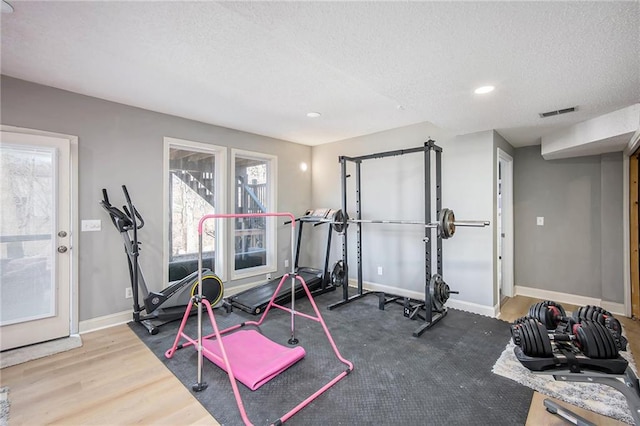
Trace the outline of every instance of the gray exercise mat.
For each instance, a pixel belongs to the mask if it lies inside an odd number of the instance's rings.
[[[377,309],[378,297],[369,296],[332,311],[327,311],[326,306],[340,299],[341,291],[317,296],[316,301],[342,355],[354,364],[354,371],[290,419],[286,424],[299,425],[398,425],[453,425],[464,424],[487,425],[516,425],[525,423],[533,393],[531,389],[492,373],[492,366],[501,354],[510,335],[509,323],[478,315],[451,309],[445,318],[417,339],[411,336],[419,323],[402,316],[402,306],[391,304],[383,311]],[[270,424],[345,369],[337,359],[317,322],[297,317],[297,336],[307,353],[305,358],[256,391],[239,386],[249,418],[255,424]],[[158,335],[150,336],[142,326],[132,323],[131,327],[141,339],[189,389],[196,382],[197,354],[193,347],[178,350],[172,359],[165,359],[164,352],[172,346],[179,324],[175,322],[162,327]],[[205,358],[202,378],[210,385],[206,390],[193,394],[222,425],[238,425],[242,423],[227,374]],[[270,312],[260,331],[275,341],[285,344],[289,337],[289,315],[281,310]],[[229,315],[221,309],[216,311],[216,319],[221,327],[259,318],[235,310]],[[304,312],[312,313],[307,299],[296,301],[296,308]],[[196,336],[196,316],[189,319],[188,330],[191,336]],[[207,319],[204,333],[212,333]]]

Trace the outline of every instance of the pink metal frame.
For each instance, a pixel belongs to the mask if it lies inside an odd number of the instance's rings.
[[[198,339],[193,339],[184,332],[184,328],[188,319],[194,300],[190,300],[182,320],[180,327],[173,345],[165,354],[166,358],[171,358],[177,349],[189,346],[196,346],[198,351],[198,383],[193,390],[200,390],[207,387],[202,381],[202,364],[203,352],[208,350],[200,343],[205,339],[215,338],[218,342],[241,417],[246,425],[252,424],[248,417],[243,404],[229,358],[227,356],[222,339],[222,335],[247,325],[260,326],[264,321],[268,313],[272,307],[291,313],[291,329],[292,341],[295,340],[295,315],[319,322],[338,360],[347,366],[347,369],[339,374],[334,378],[282,416],[275,424],[283,423],[351,372],[354,368],[351,362],[342,357],[322,317],[305,281],[293,271],[289,274],[285,274],[277,287],[259,321],[250,321],[235,325],[223,330],[219,330],[212,308],[208,300],[202,298],[200,285],[198,299],[203,302],[198,304]],[[203,225],[206,220],[218,218],[277,217],[289,217],[291,226],[292,267],[293,265],[295,218],[291,213],[259,213],[257,214],[216,214],[206,215],[201,218],[198,226],[199,240],[199,283],[202,279],[202,241]],[[295,285],[296,279],[300,282],[315,312],[315,317],[295,310]],[[274,302],[283,284],[291,277],[291,293],[292,297],[291,308],[280,305]],[[202,308],[204,304],[215,333],[202,337]],[[180,338],[186,339],[186,343],[179,345]]]

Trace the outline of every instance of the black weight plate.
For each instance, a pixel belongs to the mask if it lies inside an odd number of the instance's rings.
[[[550,313],[549,314],[547,302],[541,302],[537,304],[536,310],[537,312],[536,318],[548,329],[551,329],[551,321],[549,321],[549,317]]]
[[[601,329],[600,324],[594,321],[589,324],[589,328],[593,331],[594,339],[598,345],[600,358],[607,359],[610,357],[610,350],[608,346],[607,341],[604,334]]]
[[[543,334],[548,337],[547,332],[544,326],[538,321],[534,320],[530,322],[531,326],[531,334],[535,345],[537,356],[542,357],[546,356],[545,354],[543,340]]]
[[[604,326],[604,316],[601,312],[597,312],[597,310],[594,315],[595,316],[594,321],[600,324],[603,324]]]
[[[535,334],[537,329],[535,328],[536,321],[534,320],[527,321],[526,330],[528,334],[531,350],[532,356],[536,357],[540,357],[540,351],[538,347],[538,340]]]
[[[527,322],[523,323],[520,330],[522,337],[522,343],[521,347],[524,353],[530,356],[536,356],[534,352],[533,344],[531,342],[531,337],[529,331],[530,325],[528,320]]]
[[[541,304],[541,301],[530,306],[529,311],[529,316],[531,316],[533,318],[539,319],[539,308]]]
[[[604,342],[601,337],[594,325],[594,324],[598,324],[590,320],[585,320],[582,324],[581,330],[584,332],[588,342],[588,353],[585,353],[588,357],[601,359],[605,357],[606,353],[604,347]]]
[[[597,346],[594,340],[593,334],[592,330],[589,329],[587,319],[581,323],[581,324],[577,331],[577,336],[580,347],[582,351],[587,357],[594,358],[598,358]]]
[[[583,307],[578,308],[578,309],[574,314],[574,318],[575,318],[579,321],[584,318],[583,317],[585,309],[584,305]]]
[[[586,320],[592,320],[593,312],[593,306],[589,305],[586,305],[584,311],[583,311],[581,319]]]
[[[617,339],[616,338],[611,331],[604,326],[603,325],[603,330],[605,333],[605,340],[608,342],[611,349],[611,359],[618,357],[619,353],[619,348],[617,342],[616,344]]]
[[[539,348],[542,357],[550,357],[552,354],[552,348],[550,339],[546,329],[542,324],[537,324],[538,328],[537,327],[538,332],[537,334],[540,339],[540,344]]]
[[[607,341],[603,332],[601,324],[598,323],[594,320],[591,325],[594,335],[596,341],[599,346],[599,353],[602,358],[605,359],[609,358],[610,354],[608,347]],[[595,312],[594,316],[597,316],[597,311],[593,311]]]
[[[605,355],[607,359],[612,359],[618,357],[618,352],[615,340],[610,330],[609,330],[603,325],[599,323],[595,323],[596,328],[600,334],[606,351]]]
[[[611,316],[612,314],[603,308],[599,306],[595,306],[594,309],[595,310],[599,313],[603,314],[604,315]]]
[[[525,323],[521,323],[523,324],[519,324],[517,330],[519,334],[519,339],[520,343],[518,344],[525,353],[529,352],[528,351],[524,349],[527,345],[525,333],[524,329],[525,325]]]
[[[587,310],[586,310],[584,319],[592,321],[594,316],[594,306],[588,305],[587,306]]]

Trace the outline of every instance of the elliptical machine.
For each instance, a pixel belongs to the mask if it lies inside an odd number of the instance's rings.
[[[198,294],[198,270],[177,281],[172,282],[165,288],[159,292],[149,291],[138,261],[141,242],[138,241],[138,230],[144,226],[144,220],[133,204],[125,185],[121,185],[127,203],[121,210],[111,205],[106,189],[102,189],[103,200],[99,203],[109,214],[113,224],[122,236],[128,264],[133,300],[133,321],[142,324],[152,336],[159,332],[159,327],[169,322],[181,319],[184,315],[186,307],[193,296]],[[210,269],[203,269],[202,275],[203,287],[203,293],[213,307],[223,303],[227,312],[231,309],[223,300],[224,287],[222,281]],[[143,301],[144,306],[140,306],[140,295]],[[198,309],[192,309],[192,315]]]

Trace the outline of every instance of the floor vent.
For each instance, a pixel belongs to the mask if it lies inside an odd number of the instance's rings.
[[[576,111],[577,109],[577,105],[576,107],[572,107],[558,110],[540,113],[538,115],[542,118],[564,114]]]

